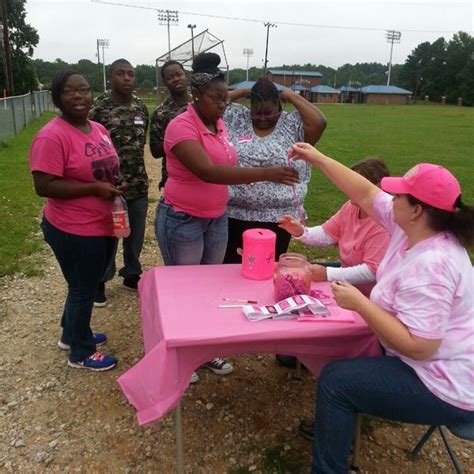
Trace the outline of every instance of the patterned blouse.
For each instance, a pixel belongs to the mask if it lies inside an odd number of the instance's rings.
[[[228,130],[229,136],[237,151],[239,167],[261,167],[284,166],[289,164],[287,156],[289,148],[296,142],[304,141],[304,131],[302,119],[298,111],[282,113],[273,132],[266,137],[258,137],[254,132],[249,109],[239,104],[232,103],[227,109],[223,118]],[[307,191],[307,187],[311,177],[311,165],[301,160],[293,163],[299,174],[300,181],[295,187],[271,182],[260,182],[244,185],[235,185],[229,186],[230,199],[228,205],[228,213],[231,218],[247,221],[277,222],[279,218],[285,214],[291,214],[299,219],[304,211],[302,207]]]

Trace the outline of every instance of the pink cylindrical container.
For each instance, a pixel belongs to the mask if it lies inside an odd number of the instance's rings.
[[[273,231],[265,229],[256,228],[247,230],[242,234],[243,240],[242,265],[242,276],[249,279],[258,280],[264,280],[272,278],[274,270],[275,258],[275,251],[276,235]]]

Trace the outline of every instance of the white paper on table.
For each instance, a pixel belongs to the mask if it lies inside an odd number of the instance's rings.
[[[260,306],[246,305],[242,308],[244,315],[251,321],[258,321],[268,319],[295,319],[300,316],[322,316],[330,314],[330,310],[319,300],[309,295],[297,295],[284,299],[273,305]]]

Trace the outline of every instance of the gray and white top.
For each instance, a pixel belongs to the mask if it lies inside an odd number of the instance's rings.
[[[304,141],[304,131],[302,119],[298,111],[282,113],[272,133],[264,137],[257,136],[254,132],[249,109],[239,104],[232,103],[226,110],[223,119],[228,130],[228,134],[237,151],[238,160],[237,167],[265,167],[289,165],[288,156],[289,148],[296,142]],[[305,162],[301,160],[292,162],[299,174],[299,184],[292,186],[269,182],[260,182],[252,184],[229,186],[228,216],[232,218],[248,221],[277,222],[282,215],[289,214],[299,218],[302,212],[299,206],[303,204],[307,191],[307,187],[311,177],[311,166]]]

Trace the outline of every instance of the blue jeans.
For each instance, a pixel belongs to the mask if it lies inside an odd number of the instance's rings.
[[[165,265],[188,265],[211,264],[221,264],[224,258],[227,244],[228,232],[227,213],[215,219],[195,217],[183,212],[175,212],[172,207],[161,200],[157,205],[155,224],[155,233]]]
[[[45,240],[51,248],[60,266],[68,287],[68,291],[61,321],[62,331],[61,340],[71,346],[70,357],[71,362],[81,361],[93,354],[96,350],[93,334],[90,328],[91,317],[94,299],[100,281],[114,248],[116,239],[112,237],[87,237],[66,233],[58,229],[43,218],[41,225]]]
[[[140,198],[126,201],[127,203],[130,226],[130,236],[123,239],[123,261],[124,265],[119,271],[119,275],[124,278],[128,278],[140,276],[142,272],[140,257],[143,246],[145,232],[146,218],[148,207],[148,197],[146,196]],[[114,277],[116,270],[116,254],[118,246],[118,239],[115,248],[102,280],[104,283],[110,280]]]
[[[382,356],[338,361],[329,364],[325,367],[318,381],[313,450],[312,473],[347,473],[349,468],[347,460],[351,446],[355,427],[355,413],[363,413],[387,419],[406,423],[432,425],[447,425],[474,421],[474,412],[463,410],[447,403],[433,395],[420,380],[412,368],[402,362],[399,358]]]

